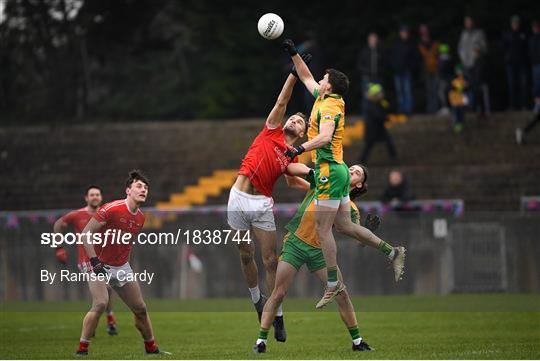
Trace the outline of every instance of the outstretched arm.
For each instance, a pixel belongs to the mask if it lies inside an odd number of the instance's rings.
[[[320,129],[319,134],[314,138],[292,149],[287,150],[286,155],[291,159],[293,159],[304,152],[309,151],[320,148],[331,142],[335,126],[334,122],[325,122],[320,124]]]
[[[310,183],[304,179],[297,176],[292,177],[292,176],[285,175],[285,177],[288,187],[293,188],[291,189],[296,189],[304,191],[308,191],[310,188]]]
[[[290,163],[287,167],[287,169],[288,175],[293,176],[306,176],[309,174],[311,169],[306,165],[302,163],[296,162],[294,163]]]
[[[297,163],[291,163],[287,166],[287,170],[288,174],[285,174],[287,185],[291,188],[306,191],[310,189],[310,182],[301,177],[314,177],[314,171],[305,164],[296,162]]]
[[[290,73],[286,80],[273,108],[269,114],[266,121],[266,125],[270,128],[274,128],[278,127],[281,123],[285,114],[287,105],[290,99],[293,90],[296,83],[296,77]]]
[[[314,138],[302,144],[304,151],[309,151],[320,148],[324,146],[329,143],[332,139],[332,135],[334,131],[335,125],[333,122],[325,122],[320,125],[320,131],[318,135]]]
[[[291,159],[292,159],[306,151],[309,151],[323,147],[332,141],[335,128],[340,123],[338,122],[343,115],[339,107],[335,106],[328,106],[321,110],[319,130],[317,136],[291,150],[289,149],[286,154]]]
[[[286,109],[288,103],[292,94],[298,75],[295,67],[291,68],[291,73],[287,78],[285,83],[272,110],[268,116],[266,123],[269,128],[275,128],[280,125],[283,119]],[[312,56],[308,53],[301,55],[301,60],[307,65],[311,60]]]
[[[310,94],[314,94],[315,89],[318,89],[319,85],[311,73],[308,67],[301,57],[298,53],[294,44],[292,40],[286,39],[283,44],[284,48],[290,55],[295,67],[299,78],[306,87]]]

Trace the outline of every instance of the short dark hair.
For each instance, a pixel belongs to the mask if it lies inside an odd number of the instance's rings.
[[[133,169],[135,170],[130,171],[128,177],[126,181],[126,188],[129,188],[132,184],[133,183],[137,181],[140,181],[144,183],[148,186],[149,186],[149,182],[147,177],[139,170],[137,169]]]
[[[367,193],[368,191],[368,186],[367,182],[369,173],[367,167],[363,165],[359,164],[358,166],[363,169],[364,177],[362,181],[362,187],[356,187],[352,190],[350,191],[349,196],[350,199],[353,200]]]
[[[98,186],[93,184],[91,185],[89,185],[86,189],[86,190],[85,194],[88,195],[89,190],[94,189],[96,189],[100,191],[100,193],[102,193],[102,189]]]
[[[358,166],[363,170],[364,174],[364,176],[363,183],[367,183],[368,178],[369,174],[368,168],[364,165],[360,164]]]
[[[349,88],[349,80],[347,76],[343,73],[335,69],[328,69],[324,72],[328,75],[328,80],[332,88],[332,92],[341,96],[345,95]]]
[[[300,112],[296,112],[298,113],[293,114],[300,117],[303,119],[305,126],[305,133],[307,133],[308,127],[309,126],[307,117],[304,113]]]

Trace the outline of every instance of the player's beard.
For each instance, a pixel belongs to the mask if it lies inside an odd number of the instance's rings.
[[[284,129],[284,133],[289,136],[292,137],[297,138],[298,136],[295,129],[293,128],[285,127]]]

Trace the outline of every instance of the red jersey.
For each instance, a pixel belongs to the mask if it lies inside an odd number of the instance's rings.
[[[285,156],[285,152],[291,147],[286,144],[285,137],[282,126],[271,129],[265,124],[264,128],[254,140],[243,160],[238,174],[247,176],[256,190],[266,196],[271,197],[274,184],[279,177],[284,173],[288,174],[286,169],[291,162],[289,157]],[[298,162],[297,156],[293,162]]]
[[[106,245],[97,245],[99,248],[98,257],[104,264],[115,266],[120,266],[129,261],[129,257],[133,242],[135,241],[134,236],[138,234],[145,222],[145,217],[139,208],[134,214],[129,210],[126,198],[108,203],[102,206],[94,216],[94,219],[101,223],[106,222],[105,226],[100,231],[103,238],[106,236],[108,237]],[[120,229],[121,234],[130,233],[132,236],[127,245],[119,242],[111,242],[114,234],[113,230],[117,230],[116,235]],[[109,234],[107,235],[107,230],[111,230]]]
[[[95,214],[90,212],[85,207],[80,209],[72,211],[62,217],[62,221],[69,225],[73,227],[76,234],[81,233],[89,221]],[[89,262],[89,259],[84,248],[84,244],[77,244],[77,252],[78,254],[77,259],[77,263],[81,264]],[[97,249],[97,247],[94,248]]]

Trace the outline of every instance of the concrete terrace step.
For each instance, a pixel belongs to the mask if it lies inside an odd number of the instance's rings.
[[[128,170],[139,167],[147,173],[152,182],[149,205],[169,200],[170,194],[180,192],[187,186],[196,186],[201,177],[210,176],[215,169],[237,169],[247,149],[264,124],[264,119],[247,120],[94,124],[54,127],[0,128],[0,193],[3,209],[68,208],[80,206],[82,190],[90,183],[99,183],[105,190],[106,200],[123,196],[123,182]],[[420,198],[465,198],[467,208],[491,209],[495,207],[518,209],[516,197],[523,195],[540,194],[540,136],[531,135],[529,145],[520,147],[515,144],[514,129],[525,124],[531,113],[494,113],[491,121],[468,118],[466,130],[460,135],[453,134],[450,119],[431,116],[413,116],[406,124],[396,124],[390,129],[400,158],[399,164],[409,179],[414,192]],[[388,172],[395,166],[388,158],[384,144],[379,144],[374,149],[368,165],[370,169],[370,191],[365,199],[377,199],[384,189]],[[303,194],[287,188],[283,180],[279,180],[275,190],[275,201],[295,202],[301,200]],[[355,164],[364,142],[351,137],[351,145],[344,150],[347,164]],[[212,190],[205,200],[211,204],[221,204],[227,201],[228,192],[224,191],[218,196]],[[359,117],[347,116],[349,126]]]

